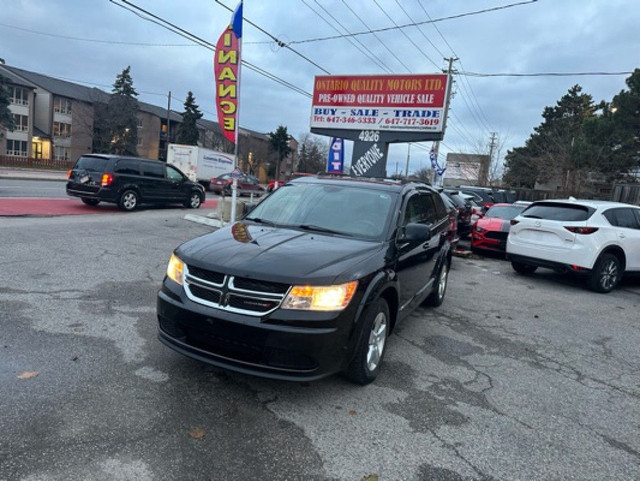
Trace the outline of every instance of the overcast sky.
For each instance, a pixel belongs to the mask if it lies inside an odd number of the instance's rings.
[[[500,74],[628,72],[640,66],[640,6],[637,0],[357,0],[244,0],[243,59],[311,95],[314,75],[334,74],[435,73],[447,66],[444,57],[459,57],[454,66],[460,73]],[[172,91],[172,108],[181,112],[186,94],[191,89],[206,118],[216,120],[211,51],[121,8],[122,0],[1,0],[0,33],[0,56],[9,65],[111,91],[116,75],[129,65],[140,100],[166,107],[168,91]],[[442,160],[447,152],[477,153],[480,145],[486,148],[492,131],[498,134],[501,159],[509,148],[520,146],[542,120],[543,107],[553,105],[576,83],[597,101],[610,99],[625,87],[626,74],[607,76],[484,77],[457,75],[448,126],[440,152]],[[266,133],[283,124],[296,138],[309,131],[311,98],[243,67],[240,116],[241,126]],[[238,2],[223,0],[129,0],[136,5],[214,44],[230,20],[230,13],[222,4],[234,9]],[[391,147],[387,172],[404,171],[408,150],[406,144]],[[410,172],[428,166],[429,143],[410,148]],[[436,22],[346,38],[302,41],[430,21]],[[250,21],[290,46],[284,49],[246,21]],[[511,5],[515,6],[464,16],[459,15]]]

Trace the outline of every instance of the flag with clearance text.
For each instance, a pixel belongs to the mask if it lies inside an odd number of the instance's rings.
[[[216,94],[216,103],[218,119],[224,137],[236,144],[236,137],[239,102],[239,72],[241,57],[242,17],[243,3],[241,1],[232,15],[230,24],[222,33],[216,45],[216,51],[214,55],[214,71]]]

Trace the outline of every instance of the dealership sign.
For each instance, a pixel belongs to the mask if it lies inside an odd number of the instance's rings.
[[[447,74],[425,74],[421,75],[376,75],[354,76],[315,76],[311,120],[311,129],[370,130],[395,132],[438,133],[443,132],[447,78]]]

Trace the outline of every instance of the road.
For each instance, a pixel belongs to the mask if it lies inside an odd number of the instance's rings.
[[[363,480],[556,480],[640,479],[640,280],[630,280],[609,295],[589,293],[579,281],[544,270],[530,278],[516,275],[504,260],[454,257],[447,297],[439,309],[420,309],[390,337],[383,371],[374,384],[359,388],[337,375],[315,383],[285,383],[225,372],[183,357],[160,344],[156,338],[155,296],[173,247],[211,228],[184,220],[182,209],[158,209],[96,216],[0,218],[1,271],[0,290],[0,481],[124,480]]]
[[[66,183],[62,181],[33,180],[19,179],[0,178],[0,197],[26,197],[49,198],[67,198],[65,187]]]

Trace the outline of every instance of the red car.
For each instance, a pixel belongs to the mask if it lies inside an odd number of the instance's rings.
[[[485,214],[474,223],[471,228],[471,249],[473,252],[484,251],[491,251],[504,253],[506,249],[506,242],[510,227],[510,221],[523,211],[526,205],[499,203],[490,207]]]
[[[301,177],[305,176],[309,176],[316,175],[316,174],[297,172],[293,172],[290,176],[285,179],[287,180],[282,180],[278,182],[278,187],[285,184],[286,183],[290,180]],[[270,192],[274,190],[275,184],[275,180],[271,180],[268,184],[267,191]]]
[[[238,195],[247,194],[262,195],[266,193],[264,188],[254,176],[243,173],[237,182],[238,191]],[[226,173],[212,179],[209,186],[209,190],[217,194],[231,195],[231,190],[232,178],[230,173]]]

